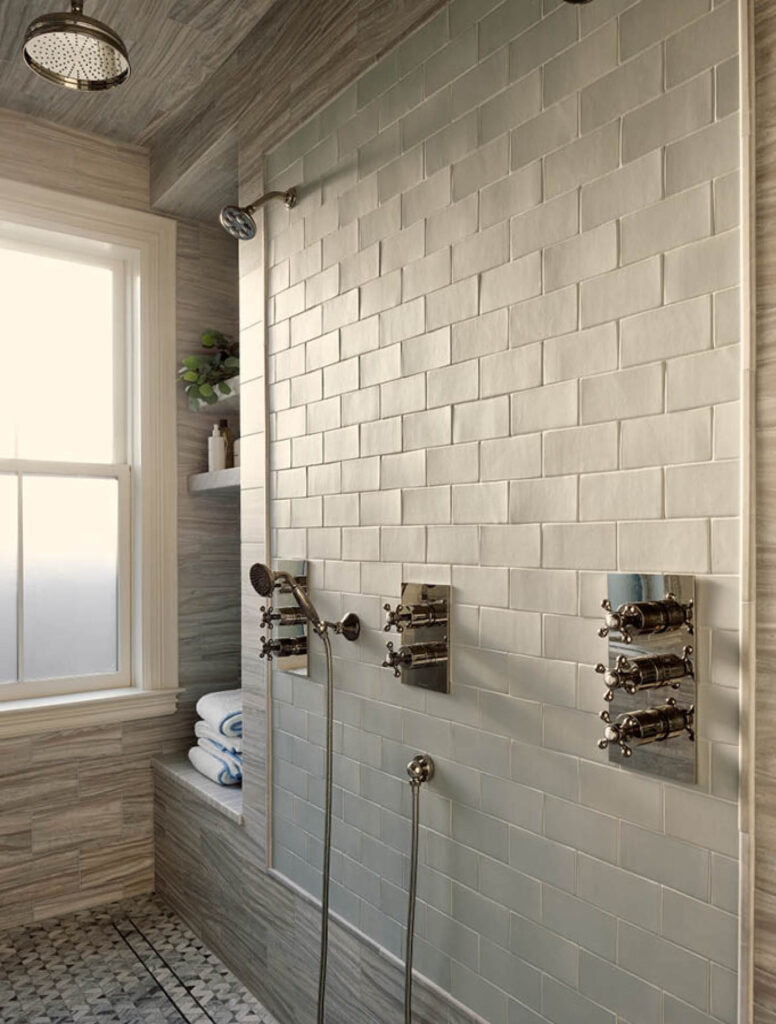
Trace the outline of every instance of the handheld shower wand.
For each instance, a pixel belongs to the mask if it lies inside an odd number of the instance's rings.
[[[286,583],[298,605],[310,621],[316,633],[320,635],[326,630],[326,624],[320,617],[305,591],[293,575],[283,570],[273,571],[266,565],[257,562],[250,569],[250,579],[254,588],[260,596],[270,597],[276,587]]]

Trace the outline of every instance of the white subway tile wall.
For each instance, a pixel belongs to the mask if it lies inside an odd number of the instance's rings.
[[[736,952],[736,670],[739,417],[737,12],[734,0],[600,0],[578,8],[553,0],[454,0],[361,79],[272,154],[270,188],[299,187],[299,206],[268,214],[269,508],[273,557],[309,557],[313,596],[331,617],[353,607],[364,619],[363,641],[337,647],[334,909],[391,952],[402,954],[408,873],[409,799],[404,763],[421,747],[437,759],[438,776],[424,792],[416,968],[492,1024],[734,1022]],[[601,684],[590,668],[604,653],[595,622],[607,570],[700,573],[699,785],[681,787],[613,766],[597,747]],[[322,686],[273,673],[274,867],[316,895],[320,884],[322,820]],[[384,649],[380,605],[399,601],[401,579],[450,581],[453,587],[453,694],[442,696],[404,687],[379,665]],[[260,506],[244,496],[246,538],[260,540]],[[312,676],[322,680],[321,650],[313,646]]]

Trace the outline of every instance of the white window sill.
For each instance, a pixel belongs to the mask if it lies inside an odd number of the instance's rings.
[[[133,688],[119,689],[52,697],[0,702],[0,739],[32,734],[95,727],[140,719],[166,716],[174,713],[177,707],[178,688],[152,691]]]

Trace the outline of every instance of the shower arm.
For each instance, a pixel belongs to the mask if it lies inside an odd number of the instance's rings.
[[[269,202],[275,199],[281,199],[289,210],[296,205],[297,197],[296,189],[292,188],[286,191],[275,190],[264,194],[258,199],[245,208],[249,214],[253,214],[257,210]]]

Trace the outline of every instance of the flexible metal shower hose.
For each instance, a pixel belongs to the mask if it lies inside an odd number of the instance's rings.
[[[419,833],[419,803],[421,784],[420,779],[410,779],[412,798],[412,822],[410,878],[406,944],[405,971],[405,1024],[412,1024],[412,981],[415,916],[418,863]]]
[[[334,707],[332,650],[328,632],[324,631],[319,634],[324,644],[326,656],[326,724],[325,779],[325,814],[321,921],[321,941],[318,994],[317,1024],[324,1024],[328,944],[330,867],[331,855],[333,780],[333,713]]]
[[[321,911],[321,938],[317,1014],[317,1024],[325,1024],[325,1003],[328,949],[329,899],[332,826],[333,774],[333,714],[334,706],[332,649],[328,633],[324,630],[319,634],[324,644],[326,659],[326,715],[325,794],[324,843]],[[411,856],[405,966],[405,1024],[412,1024],[412,994],[413,960],[418,865],[419,855],[420,788],[427,775],[420,777],[412,777],[410,781],[412,800]]]

